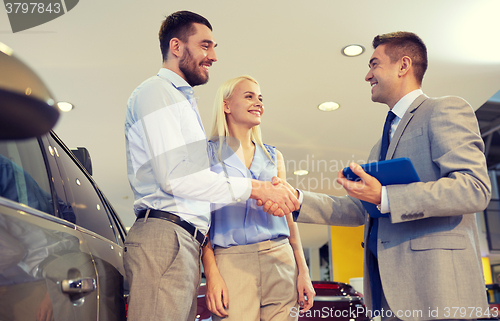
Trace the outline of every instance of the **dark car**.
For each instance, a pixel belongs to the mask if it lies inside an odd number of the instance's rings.
[[[488,316],[490,320],[499,320],[500,318],[500,286],[497,284],[488,284],[486,285],[487,297],[490,310],[489,313],[490,314],[483,316],[487,318]]]
[[[125,320],[124,284],[122,250],[126,232],[120,220],[87,171],[74,155],[54,133],[50,132],[37,138],[21,140],[0,140],[0,320],[52,320],[71,321],[82,320]],[[88,154],[83,148],[74,152],[91,168]]]
[[[300,321],[317,321],[326,319],[330,319],[342,321],[366,321],[370,319],[366,316],[366,308],[364,304],[363,295],[355,290],[352,286],[341,282],[319,281],[313,281],[313,286],[315,290],[316,294],[314,305],[309,311],[302,313],[298,310],[292,309],[290,312],[291,316],[298,316]],[[199,290],[197,316],[197,321],[204,321],[211,320],[211,315],[206,305],[205,298],[205,284],[202,283]]]
[[[53,132],[48,133],[59,117],[56,101],[41,79],[27,66],[15,57],[11,48],[0,42],[0,139],[0,320],[54,320],[65,321],[126,320],[124,295],[123,244],[126,233],[122,223],[92,178],[90,157],[83,147],[71,152]]]

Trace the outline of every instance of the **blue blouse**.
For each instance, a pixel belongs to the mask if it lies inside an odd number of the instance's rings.
[[[289,229],[285,217],[278,217],[265,213],[262,208],[256,205],[256,200],[249,199],[245,201],[234,203],[212,211],[212,221],[210,232],[212,246],[230,247],[236,245],[246,245],[290,235]],[[221,155],[222,163],[217,159],[219,144],[220,143],[209,141],[209,153],[213,172],[219,173],[226,170],[229,177],[241,177],[254,179],[264,181],[271,181],[273,176],[277,176],[276,158],[276,148],[268,145],[264,145],[274,161],[274,165],[269,159],[262,148],[256,144],[254,156],[250,169],[247,169],[245,165],[229,146],[223,144]]]

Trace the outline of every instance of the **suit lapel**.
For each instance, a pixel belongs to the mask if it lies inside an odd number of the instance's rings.
[[[392,159],[396,148],[401,138],[404,131],[411,120],[415,111],[428,97],[424,93],[415,99],[415,100],[409,107],[398,125],[388,148],[387,156],[385,160]]]

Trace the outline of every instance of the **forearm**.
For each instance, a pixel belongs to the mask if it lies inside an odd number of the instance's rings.
[[[299,274],[309,274],[309,270],[305,259],[302,245],[299,232],[297,223],[293,222],[292,214],[291,213],[287,215],[286,214],[286,218],[290,233],[289,241],[292,248],[297,267]]]
[[[450,177],[445,177],[432,182],[387,186],[392,222],[395,223],[416,219],[421,219],[432,217],[460,215],[469,214],[483,211],[490,199],[490,192],[489,185],[481,182],[462,173],[455,173]],[[409,214],[419,214],[411,217]],[[406,196],[411,194],[411,199]]]
[[[362,225],[365,223],[365,215],[366,211],[360,201],[348,196],[336,197],[338,196],[329,196],[325,194],[304,191],[300,191],[305,195],[296,221],[302,223],[309,223],[329,225],[340,226],[347,226],[354,227]]]
[[[209,240],[207,244],[202,250],[202,262],[204,270],[205,275],[208,281],[212,275],[220,275],[216,262],[214,252],[210,242]]]
[[[184,177],[170,180],[169,193],[175,196],[195,200],[211,202],[218,208],[233,202],[245,201],[249,198],[251,190],[250,180],[245,178],[235,177],[231,177],[227,178],[223,173],[217,174],[207,170]]]

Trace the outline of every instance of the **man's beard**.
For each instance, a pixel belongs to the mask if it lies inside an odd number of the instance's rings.
[[[189,85],[193,87],[195,86],[204,84],[208,82],[209,77],[204,74],[201,70],[200,65],[195,62],[192,57],[188,48],[186,48],[185,52],[181,58],[179,62],[179,67],[180,71],[184,74],[185,78]]]

